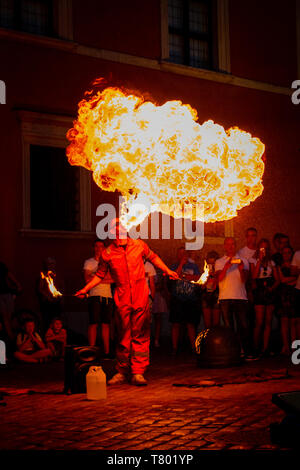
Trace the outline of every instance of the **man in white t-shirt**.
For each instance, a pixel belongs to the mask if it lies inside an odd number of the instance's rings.
[[[238,256],[239,256],[248,260],[253,257],[256,251],[257,236],[257,232],[256,228],[252,227],[250,227],[246,230],[245,234],[246,240],[246,245],[238,251]]]
[[[88,308],[89,316],[88,339],[90,346],[94,346],[96,343],[98,325],[101,323],[101,333],[104,351],[105,356],[109,355],[110,337],[110,326],[113,309],[113,301],[111,287],[112,280],[108,274],[101,283],[91,289],[88,294]],[[83,267],[85,280],[88,283],[94,276],[98,269],[99,260],[102,252],[105,247],[103,241],[97,238],[94,243],[94,257],[86,260]]]
[[[225,326],[234,329],[234,324],[233,315],[235,315],[241,343],[246,355],[250,352],[250,341],[247,314],[248,308],[248,303],[246,287],[246,283],[249,270],[249,264],[246,258],[243,258],[237,255],[235,238],[227,237],[224,242],[225,255],[217,260],[215,264],[215,270],[218,277],[219,285],[219,302]]]

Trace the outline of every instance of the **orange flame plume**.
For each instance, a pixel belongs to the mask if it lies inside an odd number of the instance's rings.
[[[46,276],[42,271],[41,274],[41,278],[46,280],[50,293],[51,291],[52,296],[56,298],[62,296],[62,293],[57,290],[54,284],[54,281],[52,275],[53,275],[52,271],[48,271]]]
[[[178,218],[182,217],[182,206],[189,204],[191,208],[203,203],[204,210],[202,218],[205,223],[231,219],[237,215],[237,211],[253,202],[263,191],[262,178],[264,171],[264,163],[262,159],[265,147],[259,139],[236,127],[227,130],[210,120],[201,124],[197,123],[197,112],[189,105],[184,105],[179,101],[169,101],[160,106],[132,94],[127,94],[119,89],[110,87],[94,94],[90,94],[79,103],[78,117],[73,126],[66,135],[70,143],[67,149],[67,156],[70,164],[82,166],[92,171],[95,182],[102,189],[108,191],[119,191],[125,199],[123,222],[128,228],[133,225],[138,225],[151,211],[160,211]],[[136,203],[141,203],[148,207],[137,212]],[[196,217],[189,212],[189,218],[195,221]]]

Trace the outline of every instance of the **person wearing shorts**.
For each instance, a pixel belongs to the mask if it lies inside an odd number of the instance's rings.
[[[223,320],[225,326],[234,330],[234,318],[236,321],[238,334],[242,350],[246,360],[251,360],[249,331],[248,318],[248,301],[246,287],[246,282],[248,277],[249,265],[247,259],[237,256],[236,243],[234,237],[226,237],[224,241],[224,247],[225,255],[217,260],[215,264],[215,270],[219,285],[219,300],[220,308]]]
[[[101,283],[91,289],[88,294],[88,311],[89,319],[88,336],[89,346],[95,346],[96,342],[98,326],[101,325],[101,334],[103,345],[104,354],[109,356],[110,348],[110,327],[114,306],[111,287],[112,280],[108,274]],[[94,257],[86,260],[84,264],[84,273],[85,281],[88,282],[93,278],[98,269],[99,261],[101,254],[105,247],[103,241],[97,238],[94,243]]]
[[[205,328],[210,328],[219,325],[220,321],[220,309],[218,301],[219,296],[218,281],[215,271],[215,263],[219,256],[217,252],[212,251],[207,254],[206,261],[208,265],[209,269],[209,275],[206,283],[203,285],[203,289],[201,295],[201,301],[203,314],[204,324]]]
[[[280,296],[280,304],[279,311],[280,315],[282,347],[281,352],[282,355],[290,356],[291,352],[291,348],[293,340],[297,339],[296,334],[297,315],[296,302],[296,295],[297,291],[295,287],[297,280],[297,275],[293,271],[293,266],[291,266],[293,255],[293,249],[289,246],[285,246],[282,251],[282,263],[280,267],[278,267],[280,282],[279,290]]]
[[[254,257],[249,260],[252,271],[252,277],[255,281],[256,286],[253,292],[255,311],[256,316],[255,320],[254,339],[254,346],[256,353],[265,356],[269,354],[269,343],[271,331],[273,314],[276,300],[276,290],[280,283],[278,270],[271,256],[271,251],[269,239],[262,238],[259,242]],[[261,349],[261,338],[262,340],[262,352]]]
[[[176,355],[178,351],[180,332],[182,325],[186,324],[189,339],[192,351],[195,351],[196,328],[200,320],[201,311],[199,298],[200,287],[196,284],[192,284],[191,281],[195,281],[199,279],[200,273],[198,266],[193,260],[188,258],[188,254],[184,247],[180,247],[177,251],[177,262],[170,268],[178,274],[181,279],[174,281],[170,281],[170,315],[169,319],[172,326],[172,354]]]

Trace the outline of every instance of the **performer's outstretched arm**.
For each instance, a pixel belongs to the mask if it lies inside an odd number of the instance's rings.
[[[173,271],[166,266],[166,265],[157,254],[152,251],[145,242],[143,242],[144,246],[144,254],[147,260],[148,260],[155,266],[159,269],[160,269],[172,279],[177,280],[175,279],[179,279],[179,274],[178,276],[177,272]]]
[[[152,252],[152,255],[147,259],[153,263],[153,265],[160,269],[172,279],[177,280],[175,279],[179,279],[179,276],[177,272],[173,271],[167,267],[165,263],[163,262],[159,256]]]
[[[88,292],[94,287],[100,283],[102,279],[99,276],[95,275],[91,280],[90,282],[86,284],[84,288],[75,293],[75,296],[80,297],[85,297]]]
[[[101,282],[107,273],[108,267],[107,263],[102,260],[101,260],[97,271],[94,277],[86,284],[84,288],[75,293],[75,296],[82,298],[85,297],[90,290]]]

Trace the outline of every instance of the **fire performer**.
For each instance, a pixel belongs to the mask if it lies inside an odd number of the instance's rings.
[[[131,239],[127,236],[127,232],[118,219],[113,219],[110,224],[110,233],[116,237],[110,245],[102,252],[97,272],[90,282],[74,295],[81,297],[85,296],[89,290],[98,285],[109,271],[116,286],[114,298],[117,309],[116,316],[119,338],[117,349],[117,372],[107,384],[114,385],[127,383],[127,376],[131,373],[131,383],[135,385],[146,385],[147,382],[143,375],[149,363],[150,329],[149,290],[145,276],[144,259],[148,260],[172,279],[179,279],[178,274],[167,267],[164,263],[147,245],[144,241]]]

